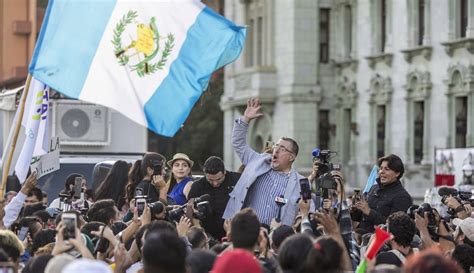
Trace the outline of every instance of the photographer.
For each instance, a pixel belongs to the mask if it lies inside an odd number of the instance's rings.
[[[92,205],[91,201],[85,200],[85,192],[87,189],[87,183],[83,175],[76,173],[72,173],[66,178],[65,187],[60,193],[58,198],[54,199],[49,206],[52,210],[56,209],[57,210],[67,211],[72,209],[81,210],[86,210]],[[79,193],[75,193],[75,188],[77,179],[81,180],[81,185],[79,185],[80,191]]]
[[[191,189],[187,198],[195,198],[206,194],[210,194],[210,205],[212,209],[211,213],[204,218],[201,222],[202,226],[210,235],[216,239],[219,239],[226,235],[223,227],[224,219],[222,219],[229,198],[229,194],[232,190],[240,177],[240,173],[226,171],[223,160],[216,156],[211,156],[204,162],[203,171],[205,176],[192,184]]]
[[[362,213],[361,219],[357,219],[353,210],[353,220],[361,222],[360,223],[358,228],[366,232],[374,232],[374,226],[385,223],[387,217],[394,212],[401,211],[405,212],[412,204],[412,199],[409,193],[405,190],[400,181],[400,179],[403,175],[404,171],[404,166],[402,160],[396,155],[390,154],[390,155],[383,157],[378,160],[379,171],[378,175],[377,182],[369,191],[365,200],[361,200],[352,205],[355,211],[360,210]]]
[[[150,203],[160,200],[167,200],[168,183],[165,182],[164,177],[165,173],[164,164],[166,160],[165,157],[157,153],[150,152],[145,154],[141,162],[140,170],[143,175],[143,179],[133,188],[129,187],[128,190],[133,192],[133,196],[147,196],[147,202]]]

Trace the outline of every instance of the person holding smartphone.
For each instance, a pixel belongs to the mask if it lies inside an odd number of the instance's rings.
[[[167,198],[167,184],[164,180],[165,170],[165,165],[166,159],[162,154],[151,152],[149,152],[144,155],[140,165],[140,171],[143,178],[138,184],[134,185],[129,183],[127,186],[127,195],[135,197],[140,196],[146,196],[147,202],[151,203],[161,200],[159,199],[166,200]]]
[[[400,180],[404,173],[404,166],[402,160],[398,156],[391,154],[378,159],[378,164],[379,168],[378,177],[376,180],[376,184],[372,186],[367,195],[365,200],[363,199],[352,205],[354,209],[361,211],[362,215],[360,219],[352,219],[361,223],[358,228],[366,232],[374,232],[374,226],[385,223],[388,216],[395,212],[400,211],[406,212],[408,208],[412,205],[412,198],[403,186]]]

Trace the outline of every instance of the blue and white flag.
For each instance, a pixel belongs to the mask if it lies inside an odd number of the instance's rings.
[[[207,87],[211,75],[214,71],[238,58],[244,45],[246,30],[214,12],[199,1],[193,0],[50,0],[48,6],[42,28],[29,71],[39,80],[69,97],[106,106],[116,110],[133,120],[164,136],[173,136],[185,121],[195,103]]]
[[[378,176],[378,172],[379,168],[377,165],[374,165],[368,178],[367,181],[366,185],[363,191],[363,193],[368,193],[373,185],[376,183],[376,180]]]
[[[32,77],[28,93],[26,98],[24,112],[21,124],[24,129],[25,137],[25,141],[23,145],[18,159],[15,166],[15,172],[20,182],[22,183],[26,180],[32,158],[32,157],[46,154],[48,151],[50,138],[48,126],[49,118],[49,88],[42,83],[33,78]]]

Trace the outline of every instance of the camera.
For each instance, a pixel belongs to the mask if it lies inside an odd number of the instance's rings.
[[[438,191],[438,195],[442,197],[441,202],[446,205],[448,205],[446,201],[449,196],[453,196],[461,205],[468,203],[472,204],[473,203],[471,199],[472,197],[472,192],[462,191],[458,191],[457,189],[449,187],[441,187]],[[456,213],[453,208],[448,208],[447,213],[452,217],[456,215]]]
[[[317,162],[318,166],[318,171],[316,175],[316,183],[318,189],[321,188],[323,194],[322,195],[325,199],[329,198],[328,190],[333,190],[337,189],[337,183],[333,176],[332,177],[331,171],[336,170],[341,170],[340,164],[334,164],[330,162],[330,158],[331,154],[336,154],[336,152],[328,150],[322,150],[315,148],[312,152],[313,158],[313,162]]]
[[[153,171],[153,175],[160,175],[162,174],[163,166],[163,161],[161,160],[152,160],[151,164],[154,172]]]
[[[416,213],[420,215],[423,218],[426,212],[428,219],[427,228],[429,232],[429,233],[433,240],[438,241],[439,237],[437,233],[437,226],[436,217],[434,213],[434,210],[429,203],[422,203],[416,211]]]
[[[163,212],[166,208],[164,204],[160,201],[155,201],[157,202],[149,203],[148,206],[150,208],[150,212],[152,216],[152,218],[155,214],[159,214]]]
[[[205,219],[206,216],[212,213],[212,209],[210,203],[209,204],[210,195],[206,194],[194,199],[193,207],[196,211],[197,212],[193,212],[193,217],[200,220]],[[185,216],[185,210],[188,204],[184,204],[178,208],[168,211],[168,218],[172,221],[177,221],[177,223],[184,214]]]
[[[321,150],[318,148],[316,148],[312,150],[313,162],[318,162],[318,172],[317,176],[323,175],[323,174],[331,172],[333,170],[340,170],[341,168],[340,164],[334,164],[330,162],[331,153],[332,154],[336,154],[336,152],[329,150]]]

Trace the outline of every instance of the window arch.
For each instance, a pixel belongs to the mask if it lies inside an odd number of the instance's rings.
[[[370,107],[371,131],[370,144],[370,154],[372,158],[379,157],[387,153],[389,149],[391,140],[391,135],[389,131],[390,127],[389,121],[391,120],[391,105],[390,105],[393,89],[390,76],[385,78],[377,74],[371,79],[369,93],[369,100],[368,100]]]
[[[358,135],[356,119],[357,102],[358,94],[355,81],[350,81],[347,77],[343,77],[341,81],[339,82],[337,87],[336,102],[335,108],[337,109],[336,113],[337,127],[339,131],[337,135],[337,141],[338,151],[340,151],[340,157],[343,163],[349,163],[355,160],[354,156],[355,154],[355,136]]]
[[[460,64],[452,65],[448,70],[448,79],[444,82],[447,84],[448,110],[448,127],[449,125],[448,144],[452,147],[466,147],[474,145],[474,96],[474,65],[465,66]]]

